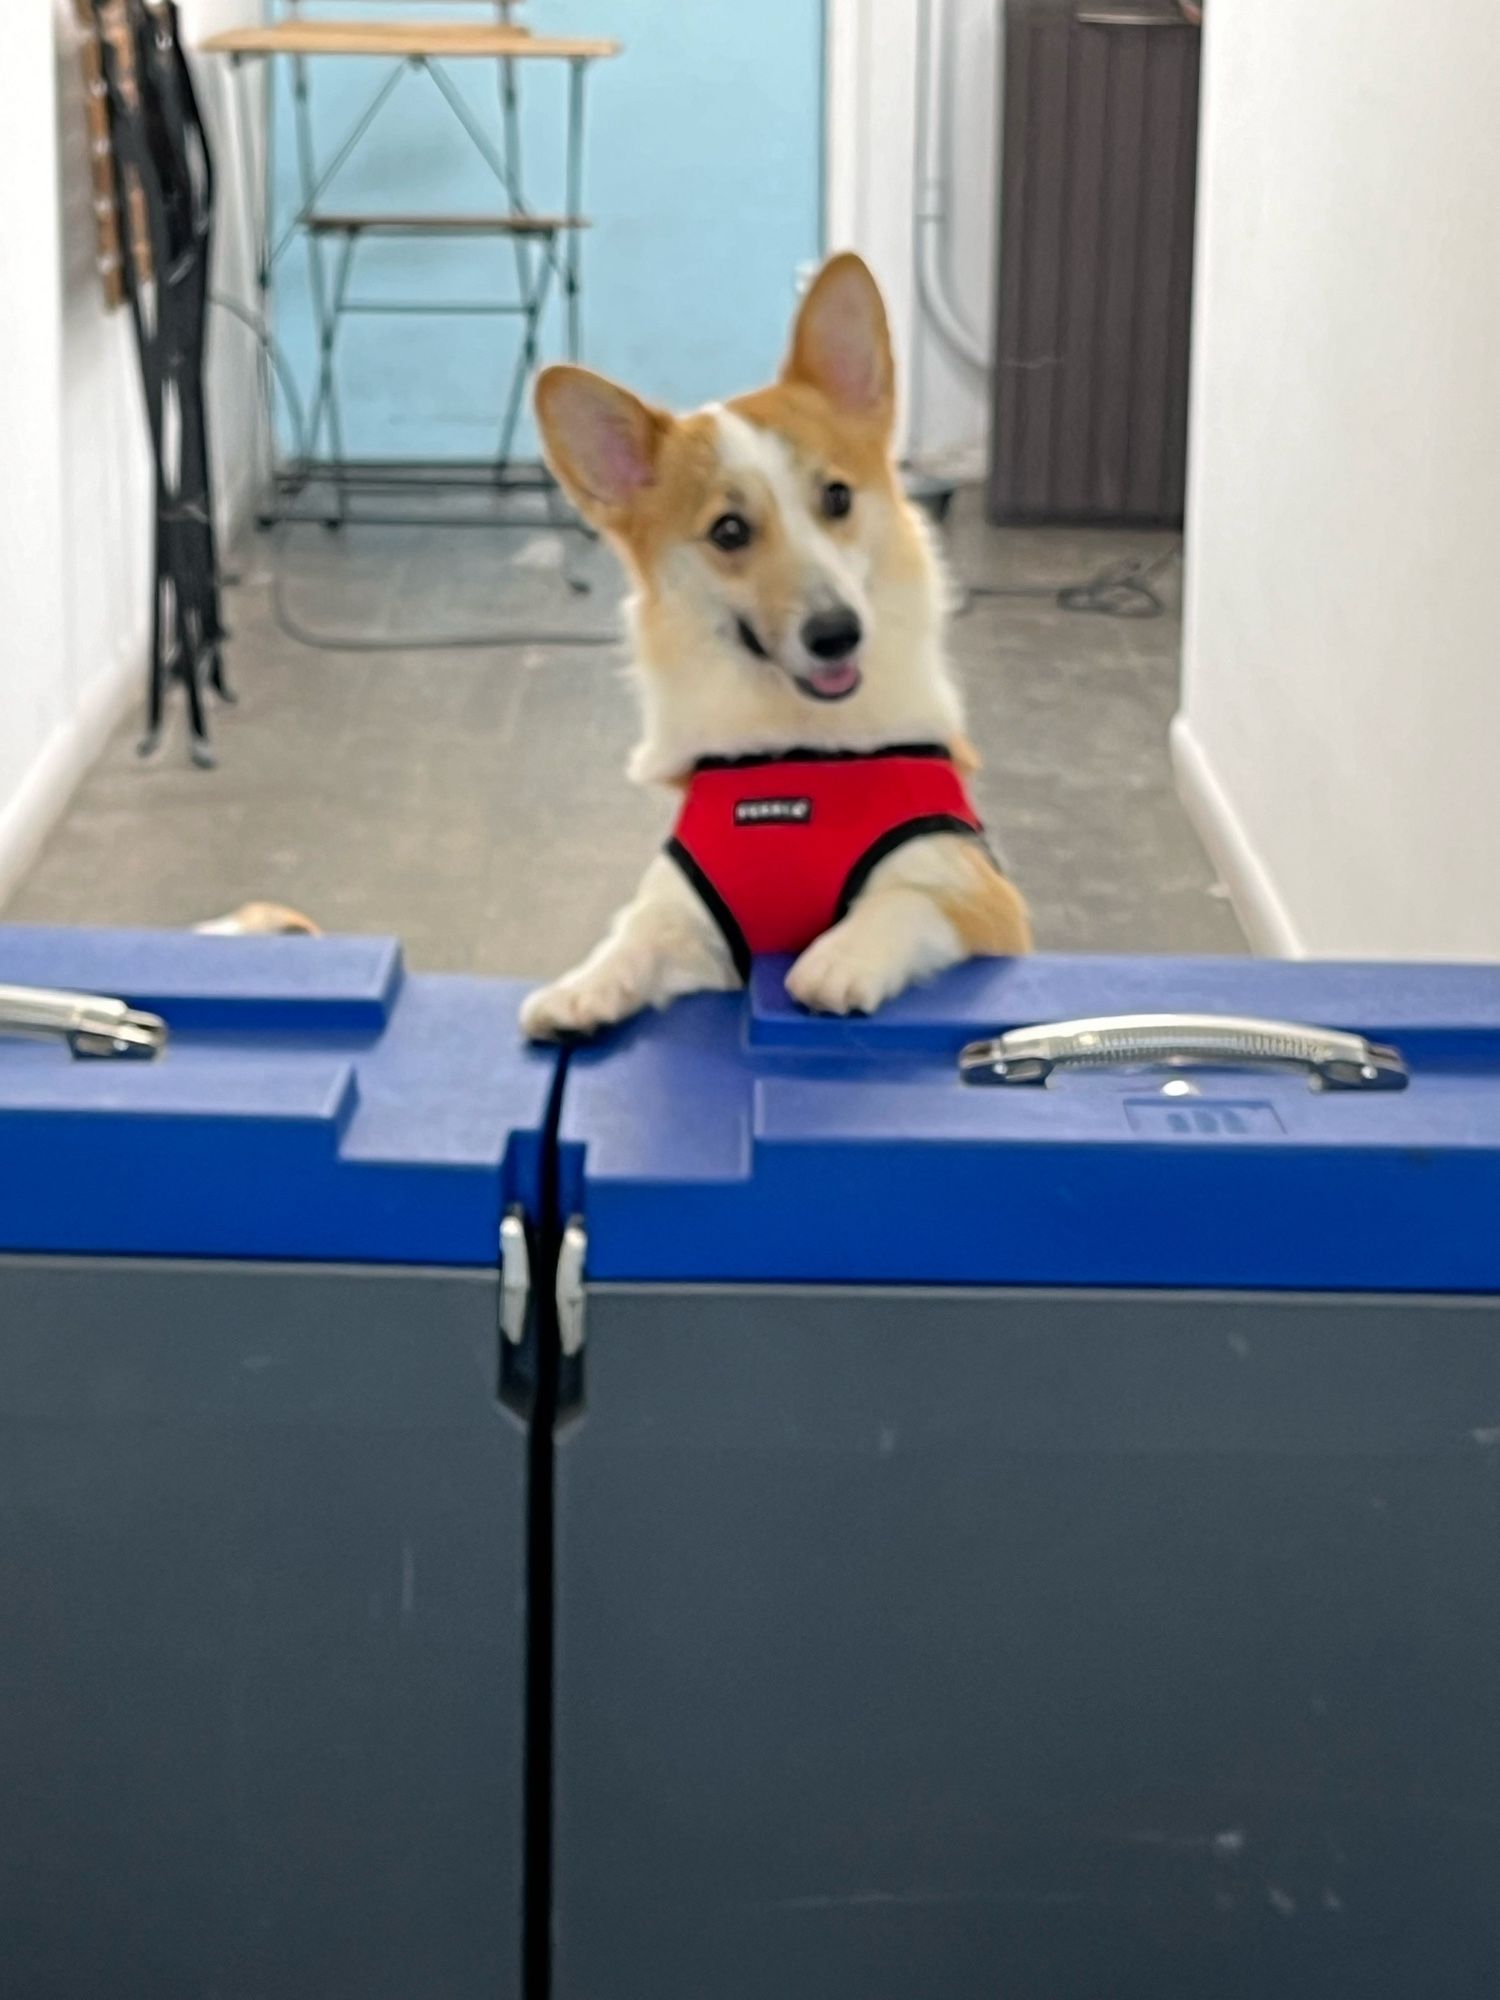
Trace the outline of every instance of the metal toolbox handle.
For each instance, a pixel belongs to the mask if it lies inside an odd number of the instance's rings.
[[[153,1059],[167,1046],[168,1030],[161,1017],[131,1009],[122,1000],[71,992],[0,985],[0,1035],[64,1041],[77,1059]]]
[[[1287,1022],[1217,1015],[1184,1013],[1123,1015],[1033,1026],[966,1045],[958,1057],[963,1082],[986,1085],[1041,1085],[1058,1067],[1257,1065],[1306,1069],[1315,1087],[1345,1090],[1401,1090],[1410,1080],[1400,1053],[1350,1033]]]

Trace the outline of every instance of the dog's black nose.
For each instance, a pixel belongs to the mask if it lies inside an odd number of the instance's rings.
[[[835,661],[845,658],[856,650],[862,640],[862,628],[858,616],[848,607],[842,606],[835,610],[819,613],[808,618],[802,626],[801,633],[803,644],[812,656],[823,661]]]

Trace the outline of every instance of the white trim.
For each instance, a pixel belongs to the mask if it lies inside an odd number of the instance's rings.
[[[66,811],[78,787],[137,698],[145,668],[145,644],[124,647],[108,672],[99,676],[80,701],[74,714],[55,730],[30,765],[13,797],[0,805],[0,909],[38,857],[47,838]]]
[[[858,166],[864,151],[860,122],[864,106],[859,84],[861,14],[848,0],[824,0],[822,197],[824,209],[820,218],[823,254],[855,245],[861,233]]]
[[[1235,911],[1254,950],[1258,955],[1294,959],[1309,956],[1288,910],[1185,713],[1179,712],[1171,725],[1170,744],[1179,798],[1228,891]]]

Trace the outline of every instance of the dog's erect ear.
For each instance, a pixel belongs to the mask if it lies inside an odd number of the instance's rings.
[[[628,509],[637,495],[654,481],[658,457],[673,420],[665,413],[651,408],[624,388],[591,371],[570,364],[546,367],[536,383],[535,404],[547,460],[565,489],[585,514],[606,519]]]
[[[805,383],[819,390],[837,409],[890,426],[894,415],[894,368],[888,323],[880,291],[866,263],[852,252],[837,254],[823,266],[803,299],[794,328],[791,349],[783,369],[784,381]]]

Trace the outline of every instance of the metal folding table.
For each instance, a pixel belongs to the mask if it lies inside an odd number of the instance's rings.
[[[247,190],[260,189],[252,224],[260,327],[270,337],[276,269],[297,242],[304,246],[318,357],[317,379],[293,465],[280,467],[272,418],[276,377],[265,349],[261,369],[266,487],[265,521],[312,518],[337,526],[351,519],[388,525],[452,525],[453,516],[350,505],[354,498],[451,487],[543,494],[549,525],[567,525],[545,472],[516,462],[514,448],[526,385],[539,357],[543,318],[555,290],[564,302],[566,357],[577,360],[581,344],[585,86],[590,65],[620,53],[613,39],[534,33],[514,20],[514,0],[487,0],[497,18],[475,22],[307,18],[294,0],[286,18],[214,34],[203,42],[204,52],[228,57],[235,71],[236,125]],[[498,416],[495,453],[482,461],[354,460],[347,453],[338,364],[339,333],[350,315],[516,318],[521,336]],[[360,213],[320,205],[408,73],[427,80],[494,179],[500,199],[492,211],[467,213],[396,210]],[[510,298],[377,298],[359,295],[353,285],[360,249],[377,238],[502,238],[513,245],[517,289]],[[526,63],[562,64],[567,74],[564,189],[559,211],[538,210],[526,194],[519,73]],[[309,71],[314,59],[386,58],[389,65],[367,102],[335,143],[321,151],[314,128]],[[266,88],[260,151],[253,140],[257,122],[246,81],[253,64],[290,64],[298,198],[294,215],[278,227],[273,199],[276,132],[274,93]],[[486,129],[451,73],[452,63],[490,61],[498,68],[499,138]],[[332,495],[327,505],[298,505],[315,481]]]

